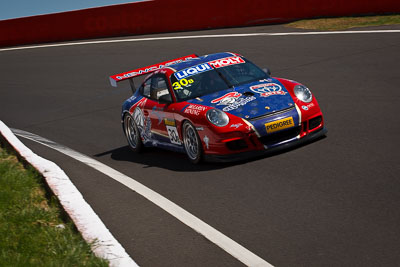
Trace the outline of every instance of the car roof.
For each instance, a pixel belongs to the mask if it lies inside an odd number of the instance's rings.
[[[224,52],[220,53],[216,53],[197,57],[184,62],[176,64],[169,66],[177,71],[178,71],[200,64],[205,63],[210,61],[228,57],[236,56],[240,56],[239,54],[228,52]]]

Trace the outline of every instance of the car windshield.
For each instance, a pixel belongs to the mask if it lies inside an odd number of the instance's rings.
[[[222,59],[197,65],[177,72],[171,75],[171,81],[173,89],[177,97],[178,101],[182,101],[198,97],[244,84],[263,79],[269,78],[269,76],[263,71],[252,63],[239,57],[234,57],[226,59]],[[233,59],[239,59],[236,61]]]

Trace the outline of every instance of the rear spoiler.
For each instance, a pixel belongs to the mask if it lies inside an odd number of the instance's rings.
[[[109,77],[111,85],[114,87],[117,87],[117,83],[121,81],[129,79],[133,92],[135,89],[134,84],[132,78],[151,73],[164,67],[183,62],[192,59],[199,57],[195,54],[192,54],[187,56],[163,62],[145,67],[118,74],[113,75]]]

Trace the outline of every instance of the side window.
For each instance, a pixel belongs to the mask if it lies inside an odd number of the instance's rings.
[[[149,79],[141,86],[140,91],[140,93],[144,96],[150,98],[151,81],[151,79]]]
[[[158,101],[159,98],[164,95],[169,95],[169,93],[166,78],[162,76],[153,76],[151,80],[150,97],[152,99]]]

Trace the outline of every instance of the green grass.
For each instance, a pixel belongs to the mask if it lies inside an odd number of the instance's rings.
[[[15,156],[8,153],[4,148],[0,147],[0,266],[108,266],[107,262],[94,256],[88,244],[84,241],[71,222],[64,220],[58,203],[54,196],[47,198],[42,177],[32,168],[25,169]]]
[[[321,30],[325,31],[334,30],[344,30],[352,28],[361,27],[375,26],[388,25],[393,25],[400,24],[400,15],[388,15],[384,16],[372,16],[350,17],[328,18],[314,19],[302,20],[293,22],[285,25],[288,27],[305,29],[314,30]]]

